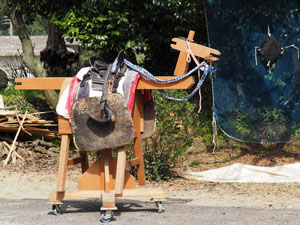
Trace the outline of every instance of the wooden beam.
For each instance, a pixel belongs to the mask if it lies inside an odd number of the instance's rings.
[[[46,78],[15,78],[15,89],[20,90],[60,90],[61,87],[65,79],[69,79],[71,82],[72,77],[62,77],[56,78],[52,77],[48,77]]]
[[[102,149],[101,153],[100,158],[97,159],[85,172],[79,179],[78,182],[78,190],[82,191],[89,190],[104,190],[105,187],[104,182],[105,184],[104,173],[104,153]],[[108,155],[109,159],[110,182],[110,186],[109,189],[114,191],[115,187],[116,173],[117,162],[110,154]],[[136,186],[135,178],[126,170],[125,171],[124,185],[124,189],[134,189]]]
[[[116,193],[116,197],[125,197],[123,198],[130,197],[148,197],[154,200],[158,199],[161,200],[165,199],[165,194],[163,190],[159,188],[141,188],[137,189],[124,189],[122,195]],[[97,190],[91,190],[89,191],[83,191],[65,192],[61,194],[64,196],[60,196],[64,199],[86,199],[97,198],[101,198],[102,196],[103,191]],[[57,192],[51,192],[49,198],[49,202],[52,203],[59,202],[59,199],[57,199]]]
[[[79,151],[80,156],[82,159],[81,165],[82,173],[83,174],[89,167],[88,159],[88,155],[86,151]]]
[[[106,149],[101,151],[104,153],[104,179],[105,183],[104,190],[107,195],[110,191],[110,184],[113,182],[110,182],[110,177],[109,162],[112,161],[108,159],[111,158],[109,154],[111,154],[111,149]]]
[[[66,119],[59,115],[58,116],[58,130],[59,134],[72,134],[71,124],[70,124],[69,120]]]
[[[146,78],[142,77],[139,80],[137,87],[138,90],[147,89],[188,89],[192,87],[195,81],[195,78],[191,76],[176,82],[168,83],[164,83],[154,82]],[[158,76],[155,78],[166,80],[176,78],[173,76]]]
[[[166,197],[164,192],[162,189],[158,188],[138,188],[136,189],[129,189],[123,190],[123,194],[121,196],[115,195],[118,197],[149,197],[154,200],[157,199],[163,200]]]
[[[127,169],[131,167],[139,165],[140,161],[139,158],[135,158],[133,159],[132,159],[126,162],[126,169]]]
[[[66,77],[61,77],[59,78],[16,78],[15,80],[16,84],[15,89],[20,90],[42,90],[51,89],[60,90],[64,81],[64,79],[66,79],[66,83],[70,83],[71,79],[72,78]],[[154,82],[143,77],[141,77],[137,86],[137,89],[189,89],[193,85],[195,81],[194,77],[188,77],[180,81],[175,82],[171,83],[162,83]],[[173,76],[157,76],[156,78],[164,80],[171,79],[175,77]]]
[[[190,48],[194,55],[203,59],[214,61],[218,61],[220,59],[212,56],[219,56],[221,55],[220,51],[195,43],[191,42],[190,44]],[[174,38],[171,40],[177,44],[171,44],[171,47],[176,50],[178,50],[182,53],[185,53],[185,55],[188,51],[188,47],[186,42],[187,41],[179,38],[178,38]]]
[[[43,129],[32,127],[27,127],[23,129],[25,130],[32,134],[37,135],[43,136],[44,138],[49,139],[58,139],[61,137],[59,136],[57,131],[47,130],[49,129]],[[0,127],[0,132],[4,132],[15,133],[18,129],[18,127]],[[21,134],[25,133],[23,132],[25,131],[21,131]]]
[[[83,161],[82,157],[78,157],[73,159],[68,160],[67,165],[67,166],[74,165],[78,164],[83,162]]]

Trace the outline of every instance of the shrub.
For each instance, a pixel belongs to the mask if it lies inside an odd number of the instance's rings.
[[[3,99],[5,107],[14,106],[16,106],[19,112],[23,113],[26,111],[29,113],[48,111],[51,111],[47,103],[42,91],[36,90],[15,90],[14,86],[11,86],[1,91],[0,92],[0,93],[3,97]],[[44,114],[40,116],[44,119],[57,121],[57,117],[55,113],[52,113],[48,114]]]
[[[179,102],[170,101],[166,99],[156,90],[152,92],[155,103],[156,117],[157,118],[155,134],[150,138],[143,140],[145,168],[146,178],[149,180],[161,181],[159,180],[168,180],[171,176],[171,169],[175,167],[179,163],[183,162],[185,158],[187,148],[192,144],[193,134],[193,126],[197,126],[197,120],[198,116],[195,112],[195,105],[191,104],[189,101]],[[167,92],[172,97],[180,98],[187,95],[187,91],[171,90]]]

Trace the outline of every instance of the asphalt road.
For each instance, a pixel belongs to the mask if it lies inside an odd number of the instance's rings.
[[[114,213],[113,221],[105,224],[140,225],[140,224],[147,225],[194,225],[203,224],[207,225],[216,224],[224,224],[228,225],[237,224],[245,225],[249,224],[262,225],[269,225],[300,224],[300,210],[294,209],[267,209],[249,208],[227,207],[216,207],[194,206],[186,204],[191,200],[173,199],[169,199],[164,204],[166,211],[162,213],[157,213],[154,202],[122,199],[117,199],[117,207],[120,209]],[[99,210],[100,202],[95,200],[71,201],[65,201],[62,210],[64,213],[60,215],[54,215],[51,209],[51,206],[47,204],[47,200],[34,200],[30,199],[20,200],[16,200],[0,199],[0,225],[7,225],[78,225],[88,224],[87,225],[101,224]]]

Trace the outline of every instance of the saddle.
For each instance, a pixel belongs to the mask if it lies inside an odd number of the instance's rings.
[[[71,124],[75,146],[82,151],[95,151],[110,148],[120,147],[129,144],[135,136],[132,118],[123,98],[120,94],[112,92],[113,81],[120,75],[117,73],[111,74],[111,65],[109,65],[106,72],[105,76],[98,77],[102,84],[103,82],[102,97],[84,97],[75,101],[71,109]],[[95,72],[98,69],[92,68],[93,76],[95,76]]]

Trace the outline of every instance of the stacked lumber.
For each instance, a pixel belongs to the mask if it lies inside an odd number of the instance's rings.
[[[31,135],[39,135],[50,139],[57,138],[59,132],[52,130],[47,129],[51,127],[57,127],[57,123],[54,123],[54,121],[44,120],[35,115],[39,113],[27,114],[27,115],[19,113],[16,111],[10,111],[6,110],[4,111],[0,110],[0,132],[5,132],[16,133],[20,125],[20,121],[24,119],[24,121],[22,125],[22,133],[27,133]]]

